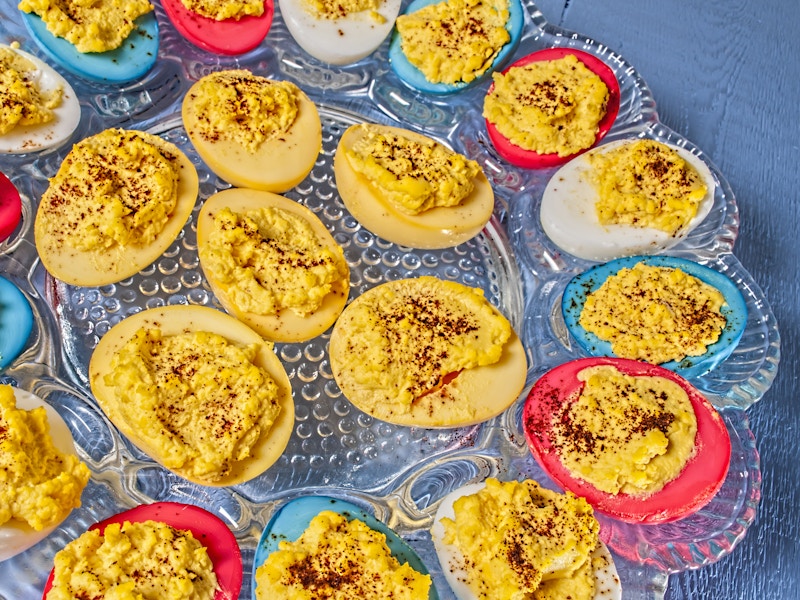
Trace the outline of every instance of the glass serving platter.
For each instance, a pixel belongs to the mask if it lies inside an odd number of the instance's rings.
[[[506,314],[522,337],[529,357],[529,385],[545,370],[576,355],[554,310],[567,279],[588,265],[555,251],[538,225],[538,201],[554,169],[526,171],[509,166],[491,148],[480,113],[486,84],[440,99],[409,90],[387,64],[387,41],[371,56],[348,67],[332,67],[307,56],[290,37],[278,11],[265,43],[243,56],[212,55],[185,41],[172,27],[160,6],[156,6],[161,38],[157,66],[141,80],[124,86],[105,86],[67,76],[82,101],[81,124],[66,145],[43,154],[0,157],[0,169],[10,177],[23,196],[23,219],[16,232],[0,245],[0,272],[22,290],[32,305],[36,321],[27,347],[0,378],[42,396],[65,418],[93,475],[82,504],[53,534],[32,549],[0,564],[0,598],[39,598],[55,553],[96,521],[140,503],[169,500],[195,504],[216,513],[232,528],[243,551],[245,583],[240,598],[250,598],[250,571],[259,535],[273,513],[288,499],[309,494],[335,496],[362,506],[401,535],[420,555],[432,573],[441,599],[453,598],[441,572],[428,532],[439,500],[456,487],[491,476],[506,478],[531,477],[553,487],[526,447],[520,421],[524,392],[513,407],[494,419],[474,427],[435,430],[389,425],[359,412],[341,394],[333,380],[327,358],[327,334],[302,344],[277,344],[276,349],[291,378],[296,406],[295,430],[285,453],[271,469],[251,482],[230,488],[208,488],[191,484],[160,467],[120,435],[98,408],[87,386],[88,362],[95,344],[111,326],[135,310],[168,304],[218,305],[198,265],[193,216],[173,245],[149,268],[117,284],[95,288],[70,287],[48,276],[36,257],[32,228],[37,201],[72,143],[108,127],[144,128],[179,145],[197,166],[200,177],[200,202],[226,186],[203,165],[186,137],[179,117],[182,95],[197,78],[223,68],[247,68],[264,76],[295,81],[318,105],[323,125],[323,149],[310,176],[286,195],[314,210],[343,246],[351,271],[351,298],[379,283],[400,277],[432,274],[478,287]],[[745,338],[719,375],[713,372],[699,383],[722,412],[733,446],[731,468],[721,490],[709,505],[692,517],[661,526],[636,526],[601,517],[603,536],[614,554],[626,599],[663,599],[669,573],[702,567],[733,551],[755,517],[761,489],[759,459],[745,409],[762,396],[774,378],[779,359],[779,332],[766,298],[732,253],[739,224],[735,199],[722,174],[710,165],[719,184],[711,217],[673,252],[701,262],[719,264],[741,287],[751,311]],[[393,245],[361,228],[344,207],[336,191],[331,164],[338,138],[348,125],[366,120],[401,125],[438,138],[478,161],[494,186],[497,200],[494,218],[477,238],[446,251],[419,251]],[[706,160],[701,151],[660,124],[649,88],[624,58],[590,39],[548,24],[533,2],[527,2],[524,37],[512,60],[544,47],[569,46],[597,55],[614,69],[621,87],[621,111],[608,137],[651,137],[684,144]],[[0,44],[19,40],[25,50],[42,56],[27,38],[14,2],[0,0]]]

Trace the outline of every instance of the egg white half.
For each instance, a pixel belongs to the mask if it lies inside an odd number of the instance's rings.
[[[540,211],[542,228],[550,239],[565,252],[582,259],[600,261],[639,254],[656,254],[679,243],[708,215],[713,205],[716,183],[708,166],[697,156],[684,148],[667,144],[696,169],[707,187],[707,193],[698,206],[697,213],[688,226],[674,236],[658,229],[635,227],[628,225],[603,225],[599,223],[595,208],[597,193],[591,181],[589,157],[594,153],[603,153],[635,140],[619,140],[590,150],[570,161],[559,169],[551,178],[543,194]]]
[[[382,23],[374,19],[369,11],[354,12],[337,19],[318,19],[305,10],[303,4],[304,0],[279,0],[280,11],[291,35],[302,49],[312,56],[326,63],[337,65],[346,65],[357,61],[369,55],[379,47],[391,32],[401,4],[400,0],[384,0],[376,11],[383,19]]]
[[[152,308],[130,315],[115,325],[102,337],[92,353],[89,365],[89,381],[91,389],[100,407],[113,424],[134,444],[154,460],[160,462],[164,460],[161,449],[148,442],[139,429],[125,417],[120,408],[120,403],[114,388],[106,384],[106,375],[111,373],[114,355],[141,329],[160,329],[163,335],[168,336],[197,331],[206,331],[223,336],[230,342],[241,346],[256,345],[258,349],[253,364],[267,371],[278,386],[278,402],[282,409],[268,432],[262,434],[252,449],[248,457],[232,463],[229,473],[218,480],[211,482],[193,476],[184,469],[174,469],[174,473],[194,483],[211,487],[224,487],[246,482],[262,474],[280,457],[289,441],[294,427],[294,404],[289,377],[270,343],[265,343],[259,334],[232,316],[210,307],[190,305],[169,305],[162,307]]]
[[[41,91],[48,92],[60,87],[63,91],[61,104],[53,110],[54,119],[47,123],[35,125],[17,126],[5,135],[0,135],[0,153],[13,154],[36,152],[59,147],[69,139],[79,124],[81,115],[80,105],[76,94],[70,84],[53,68],[37,57],[22,50],[3,45],[33,63],[36,69],[32,77]]]
[[[454,520],[454,502],[461,497],[475,494],[485,487],[484,481],[466,485],[455,490],[443,498],[434,518],[434,522],[431,528],[431,534],[434,545],[444,576],[458,600],[479,600],[477,594],[466,584],[467,574],[463,567],[464,562],[463,555],[455,546],[444,543],[444,527],[440,520],[446,517]],[[595,570],[596,591],[593,600],[621,600],[621,587],[619,577],[612,557],[607,547],[601,542],[597,549],[593,553],[592,557],[601,556],[604,567]]]
[[[321,334],[331,326],[345,307],[349,293],[349,267],[347,277],[332,284],[332,288],[316,311],[303,316],[297,315],[290,309],[284,309],[275,314],[259,314],[241,309],[231,298],[231,285],[216,279],[206,263],[206,250],[211,234],[215,231],[214,218],[221,209],[228,208],[235,213],[243,214],[264,207],[276,208],[302,218],[309,224],[317,237],[319,246],[336,250],[338,245],[321,220],[310,210],[297,202],[270,192],[240,188],[232,188],[217,193],[206,200],[197,218],[197,239],[201,266],[216,297],[227,311],[246,324],[266,339],[279,342],[294,342],[308,340]]]
[[[45,538],[59,526],[60,522],[40,531],[36,531],[28,524],[13,518],[12,520],[0,526],[0,561],[10,558],[26,550]],[[54,408],[35,395],[19,388],[14,388],[17,408],[28,410],[32,410],[38,407],[44,407],[49,425],[51,437],[56,448],[64,454],[75,454],[75,447],[71,433],[66,423]]]

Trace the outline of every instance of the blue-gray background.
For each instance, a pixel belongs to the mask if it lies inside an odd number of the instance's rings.
[[[796,0],[537,0],[537,5],[550,23],[586,35],[622,54],[637,70],[653,91],[660,120],[700,147],[725,175],[736,197],[741,217],[741,231],[734,251],[768,297],[781,331],[781,360],[778,377],[766,395],[748,411],[762,461],[763,496],[756,521],[735,551],[714,565],[670,577],[667,599],[800,599],[800,462],[798,386],[798,344],[800,308],[800,229],[800,25],[800,3]]]

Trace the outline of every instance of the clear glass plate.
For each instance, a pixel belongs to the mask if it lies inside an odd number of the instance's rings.
[[[427,97],[406,87],[391,73],[385,43],[369,58],[347,67],[331,67],[308,56],[296,45],[277,12],[270,32],[262,46],[240,57],[214,56],[180,38],[157,4],[161,41],[158,64],[143,80],[121,87],[98,85],[67,76],[82,101],[81,124],[66,145],[43,154],[2,157],[0,169],[12,179],[23,197],[23,222],[0,247],[0,270],[30,298],[36,322],[26,349],[0,377],[44,397],[65,418],[93,475],[81,506],[51,536],[27,552],[0,564],[0,598],[38,598],[56,551],[97,521],[142,502],[168,500],[192,503],[212,511],[228,523],[242,547],[245,570],[242,598],[250,598],[249,574],[258,537],[275,509],[287,499],[310,493],[333,495],[366,507],[413,546],[430,568],[442,599],[451,598],[427,532],[439,498],[455,487],[487,477],[530,477],[549,482],[526,448],[520,425],[521,400],[502,415],[477,427],[431,430],[393,426],[367,417],[344,399],[333,381],[327,359],[327,334],[303,344],[278,344],[277,351],[291,377],[296,403],[295,431],[285,453],[272,469],[245,485],[220,489],[194,486],[160,467],[125,440],[100,412],[87,388],[87,365],[95,344],[110,327],[130,313],[151,306],[182,303],[219,307],[204,279],[197,258],[193,217],[176,241],[152,267],[116,285],[80,289],[52,280],[37,261],[32,228],[37,202],[73,142],[111,126],[152,130],[182,147],[199,168],[201,200],[227,186],[205,168],[188,141],[178,115],[183,94],[198,77],[223,68],[249,68],[261,75],[295,81],[318,104],[323,122],[323,150],[309,178],[287,194],[316,212],[343,246],[352,272],[351,297],[380,282],[406,276],[432,274],[480,287],[522,333],[530,361],[529,382],[546,369],[572,357],[551,311],[566,280],[584,267],[550,248],[534,217],[540,194],[554,170],[526,171],[510,167],[491,148],[480,113],[485,85],[445,98]],[[720,377],[703,381],[722,409],[735,447],[731,472],[718,497],[699,514],[664,529],[645,529],[603,521],[624,586],[624,599],[663,599],[669,573],[702,566],[731,552],[754,519],[761,486],[758,457],[743,408],[758,400],[773,380],[780,355],[777,326],[763,294],[731,253],[738,229],[737,205],[723,176],[710,164],[719,183],[713,216],[674,252],[723,266],[745,292],[752,312],[733,384]],[[362,229],[345,210],[333,183],[331,164],[338,137],[349,124],[367,120],[399,124],[439,138],[480,162],[496,189],[496,215],[480,236],[449,251],[420,251],[394,246]],[[624,58],[592,40],[548,24],[532,2],[526,2],[526,33],[514,58],[551,46],[571,46],[599,56],[613,68],[621,84],[621,112],[608,138],[643,135],[685,144],[702,156],[702,152],[660,124],[648,86]],[[0,44],[19,40],[26,51],[42,55],[27,39],[14,1],[0,0]]]

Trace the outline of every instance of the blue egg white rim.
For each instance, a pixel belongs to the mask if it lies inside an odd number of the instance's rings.
[[[704,355],[687,357],[679,361],[670,361],[659,365],[687,377],[698,377],[713,369],[732,353],[746,329],[748,311],[743,295],[734,282],[718,271],[687,259],[667,256],[633,256],[613,260],[593,267],[572,278],[565,288],[561,301],[562,314],[567,328],[580,347],[591,356],[615,356],[610,343],[602,340],[582,327],[579,321],[588,294],[598,289],[607,278],[626,268],[630,268],[641,262],[650,266],[677,268],[718,289],[726,300],[720,311],[727,321],[718,341],[709,346]]]
[[[32,309],[27,299],[15,284],[4,278],[0,277],[0,372],[16,359],[23,350],[32,331],[34,319]]]
[[[262,533],[255,551],[251,579],[252,599],[256,600],[256,571],[274,551],[278,550],[280,541],[295,541],[305,530],[316,515],[325,510],[330,510],[343,515],[349,519],[359,519],[372,529],[384,534],[391,553],[401,564],[406,563],[420,573],[429,574],[428,570],[415,551],[390,528],[365,510],[350,502],[328,496],[306,496],[291,500],[278,509],[273,515]],[[438,593],[432,581],[429,593],[429,600],[439,600]]]
[[[490,67],[479,77],[469,82],[462,82],[455,84],[431,83],[420,70],[409,62],[401,48],[400,37],[395,27],[389,47],[389,61],[394,71],[400,79],[413,88],[426,93],[441,95],[451,94],[476,85],[488,78],[505,63],[518,46],[521,38],[524,25],[524,13],[520,0],[509,0],[509,18],[505,26],[510,36],[510,40],[500,51]],[[403,14],[410,14],[427,6],[440,3],[447,0],[413,0]]]
[[[77,76],[96,83],[115,84],[127,83],[139,79],[152,69],[157,59],[159,46],[159,30],[154,10],[136,19],[134,29],[118,48],[110,51],[98,53],[80,53],[74,45],[63,38],[57,37],[48,31],[45,23],[38,15],[21,11],[24,23],[31,36],[50,59],[67,71]]]

